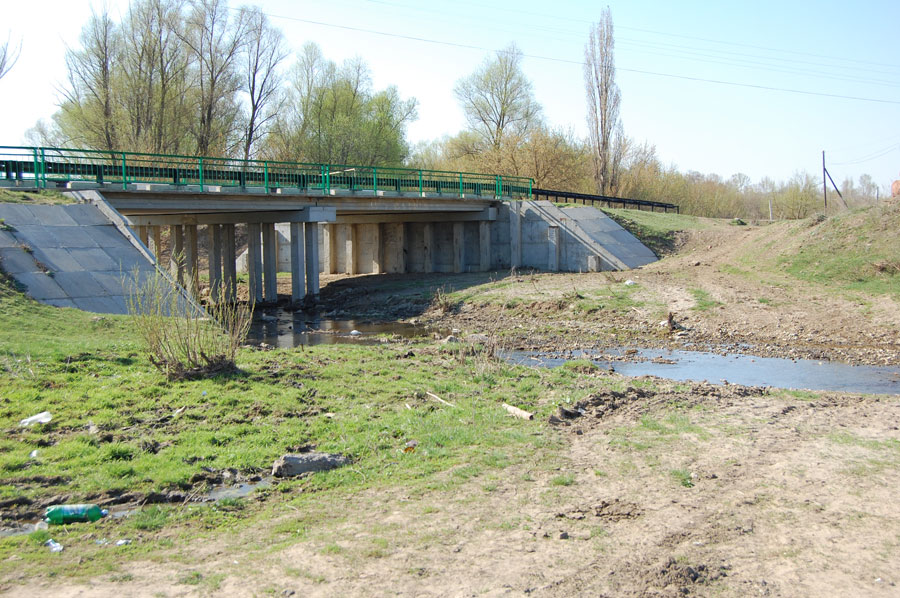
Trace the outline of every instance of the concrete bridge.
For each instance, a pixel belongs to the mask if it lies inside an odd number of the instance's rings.
[[[99,207],[126,235],[131,234],[136,245],[162,259],[162,232],[167,226],[170,240],[169,260],[180,283],[196,293],[199,286],[199,236],[207,235],[210,290],[215,300],[221,288],[227,300],[236,294],[236,226],[246,226],[251,297],[258,302],[276,302],[278,262],[287,263],[292,279],[292,301],[298,302],[319,292],[319,273],[444,272],[485,271],[526,265],[551,270],[623,269],[651,261],[656,257],[616,225],[602,225],[619,236],[612,243],[634,243],[624,257],[579,233],[573,219],[560,213],[548,202],[530,202],[533,182],[526,178],[423,170],[173,156],[51,148],[0,148],[0,186],[23,188],[55,188]]]

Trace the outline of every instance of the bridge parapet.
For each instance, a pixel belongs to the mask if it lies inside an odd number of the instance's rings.
[[[341,165],[157,154],[64,148],[0,146],[0,185],[39,188],[90,188],[128,190],[149,190],[158,185],[195,192],[239,191],[243,193],[276,193],[332,196],[346,194],[395,197],[403,196],[511,199],[531,199],[533,179],[523,177],[391,167]]]

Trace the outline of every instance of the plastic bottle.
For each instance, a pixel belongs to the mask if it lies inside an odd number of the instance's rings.
[[[70,505],[54,505],[47,508],[44,520],[51,524],[63,524],[77,522],[94,522],[107,515],[108,511],[93,504],[74,504]]]

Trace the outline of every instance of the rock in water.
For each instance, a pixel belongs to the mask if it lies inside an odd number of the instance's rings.
[[[273,465],[272,475],[276,477],[290,477],[309,472],[317,472],[332,469],[346,465],[350,463],[350,459],[340,454],[332,454],[313,451],[301,454],[287,454],[277,459]]]

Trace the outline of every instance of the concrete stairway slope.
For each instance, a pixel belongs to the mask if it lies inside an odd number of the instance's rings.
[[[568,271],[613,270],[625,270],[639,267],[657,261],[657,256],[630,233],[603,212],[593,207],[560,208],[548,201],[521,202],[522,231],[522,265],[544,269]],[[558,239],[556,243],[548,243],[553,226],[557,228]]]
[[[117,226],[95,205],[55,205],[0,204],[0,217],[5,225],[0,232],[0,268],[25,287],[28,295],[41,302],[56,306],[77,308],[88,312],[119,314],[127,313],[127,295],[136,278],[154,275],[156,268],[151,258],[118,230]]]

